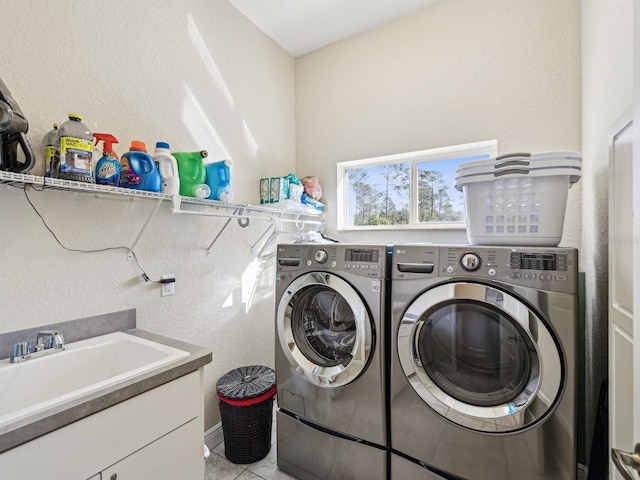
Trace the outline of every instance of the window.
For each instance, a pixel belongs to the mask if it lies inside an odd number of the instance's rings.
[[[338,230],[351,230],[415,228],[465,228],[463,193],[455,189],[455,174],[457,165],[464,162],[495,157],[497,153],[497,140],[487,141],[373,158],[337,163]]]

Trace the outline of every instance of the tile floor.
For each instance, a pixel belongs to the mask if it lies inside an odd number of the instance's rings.
[[[276,452],[277,448],[276,441],[276,424],[275,415],[272,426],[271,448],[268,455],[263,459],[257,462],[245,465],[235,464],[226,459],[224,452],[224,441],[212,449],[210,455],[205,464],[205,480],[296,480],[296,478],[278,469],[277,464]]]

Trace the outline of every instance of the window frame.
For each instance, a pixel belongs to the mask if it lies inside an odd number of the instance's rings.
[[[341,162],[336,163],[337,173],[337,230],[342,231],[392,230],[420,230],[427,229],[458,230],[466,228],[466,222],[418,222],[418,188],[417,175],[418,165],[427,162],[448,160],[456,158],[465,158],[477,155],[489,155],[489,158],[495,158],[497,154],[497,139],[403,153]],[[409,224],[377,225],[348,225],[346,221],[348,216],[348,170],[360,168],[377,167],[385,165],[399,164],[400,163],[409,163]]]

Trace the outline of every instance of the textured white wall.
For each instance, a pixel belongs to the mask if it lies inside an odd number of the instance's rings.
[[[43,171],[39,142],[54,121],[63,122],[68,112],[79,112],[91,130],[111,132],[119,138],[118,153],[127,151],[131,139],[144,140],[150,148],[159,140],[168,141],[174,151],[208,150],[211,159],[230,158],[234,161],[233,184],[237,201],[257,203],[260,177],[294,172],[295,142],[294,107],[295,72],[293,59],[224,0],[189,0],[178,2],[159,0],[86,2],[79,0],[0,0],[3,22],[0,34],[0,75],[30,121],[29,137],[40,156],[36,172]],[[65,252],[45,229],[19,189],[0,186],[0,331],[8,331],[136,307],[139,327],[211,348],[215,360],[206,369],[207,429],[220,419],[214,395],[216,380],[227,371],[243,364],[273,364],[273,264],[255,262],[249,250],[268,224],[255,222],[243,230],[234,220],[218,240],[209,258],[204,252],[225,223],[224,219],[171,215],[169,203],[163,204],[134,251],[152,279],[171,272],[177,276],[175,296],[160,298],[160,286],[142,283],[139,271],[122,250],[90,254]],[[63,243],[72,248],[91,249],[131,244],[156,203],[146,199],[117,199],[51,191],[29,191],[30,198]]]
[[[296,154],[299,174],[318,174],[324,186],[330,222],[335,222],[335,162],[497,137],[500,151],[560,149],[582,150],[585,158],[582,181],[571,191],[563,246],[581,246],[581,268],[587,272],[588,318],[601,333],[587,354],[602,359],[606,345],[606,226],[607,128],[631,101],[631,0],[616,0],[615,9],[594,0],[582,0],[583,142],[580,133],[579,1],[538,0],[531,2],[449,0],[424,11],[294,61],[224,1],[104,1],[0,0],[5,22],[0,33],[0,73],[31,122],[30,138],[35,147],[54,121],[61,122],[71,110],[82,114],[90,128],[114,133],[121,141],[118,151],[123,153],[132,139],[169,141],[175,151],[209,149],[212,158],[231,157],[234,161],[234,189],[240,201],[257,202],[257,178],[293,171]],[[177,276],[176,296],[160,298],[158,287],[140,282],[139,272],[122,251],[88,254],[64,252],[53,240],[18,189],[1,186],[0,231],[0,332],[135,307],[142,328],[207,346],[214,351],[214,363],[207,368],[207,428],[218,421],[212,394],[218,377],[231,368],[252,362],[271,365],[273,349],[272,263],[255,263],[248,249],[267,226],[255,223],[243,230],[234,221],[221,236],[210,258],[204,252],[225,221],[202,217],[176,217],[163,205],[136,249],[141,263],[152,277],[171,272]],[[154,205],[151,201],[115,199],[59,192],[30,192],[30,197],[62,241],[75,248],[89,249],[131,244]],[[415,233],[400,237],[366,234],[369,241],[465,241],[463,232]]]
[[[631,106],[633,99],[633,5],[638,3],[631,0],[613,0],[609,2],[594,0],[581,0],[582,41],[582,148],[585,159],[583,175],[583,191],[590,193],[583,196],[583,218],[581,264],[586,274],[586,306],[587,334],[586,357],[591,361],[587,363],[587,395],[587,413],[592,419],[597,405],[597,390],[601,382],[607,375],[608,261],[608,200],[609,136],[611,126],[625,110]]]
[[[299,172],[312,172],[320,177],[327,201],[328,230],[335,230],[336,214],[335,202],[337,162],[497,138],[499,153],[564,149],[580,151],[580,49],[579,0],[536,0],[532,1],[488,0],[480,2],[469,0],[447,0],[390,24],[299,58],[296,63],[296,104],[297,164]],[[462,231],[404,231],[385,233],[338,233],[338,238],[386,241],[467,241]],[[580,240],[580,184],[570,192],[567,220],[562,245],[578,247]]]

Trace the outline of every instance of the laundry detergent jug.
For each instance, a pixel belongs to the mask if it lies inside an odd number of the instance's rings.
[[[169,144],[165,142],[157,142],[153,157],[154,161],[158,168],[163,181],[162,188],[162,192],[173,195],[180,193],[180,184],[177,161],[175,157],[171,153]]]
[[[152,157],[147,152],[145,142],[133,140],[129,151],[122,155],[120,162],[121,172],[120,187],[157,192],[162,191],[162,178]]]
[[[209,188],[205,182],[206,178],[205,166],[202,160],[209,155],[206,150],[195,152],[174,152],[173,155],[176,159],[178,165],[178,169],[180,182],[180,195],[185,196],[201,198],[207,198],[210,194]]]
[[[233,200],[233,193],[230,187],[230,168],[233,163],[229,160],[223,160],[221,161],[205,164],[206,178],[206,182],[210,189],[211,193],[208,198],[215,200],[219,200],[228,202]]]

